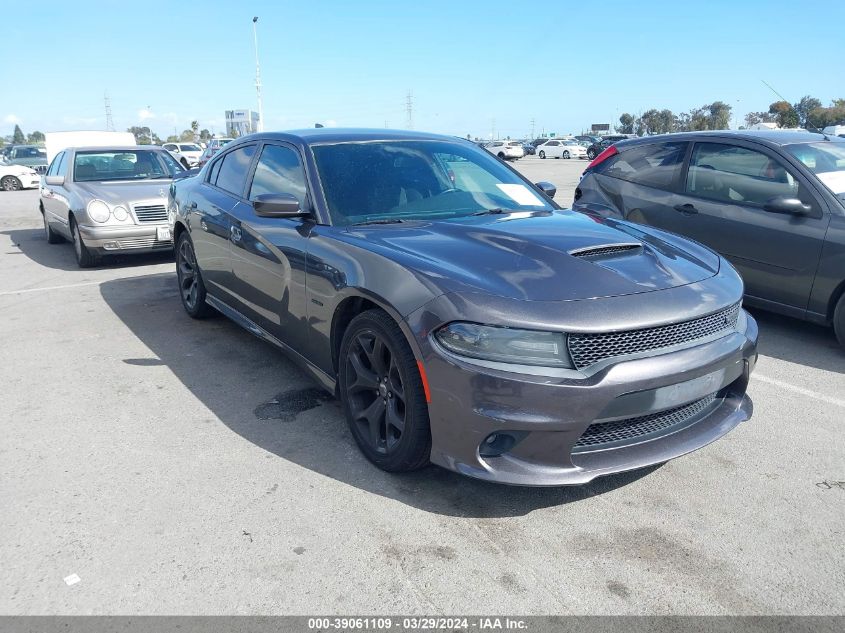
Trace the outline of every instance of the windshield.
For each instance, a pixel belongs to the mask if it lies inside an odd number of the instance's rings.
[[[552,210],[552,206],[497,159],[473,145],[432,140],[363,142],[316,145],[312,149],[333,223],[339,225],[386,220],[412,220],[443,219],[466,216],[492,209],[517,210]]]
[[[198,145],[190,144],[180,144],[179,147],[181,151],[195,152],[202,151],[200,147]]]
[[[87,151],[75,153],[73,178],[75,182],[159,179],[171,179],[175,174],[185,170],[166,152],[143,150],[106,151]]]
[[[845,143],[837,142],[822,142],[816,143],[789,145],[785,147],[787,151],[804,164],[824,184],[839,197],[845,199]]]

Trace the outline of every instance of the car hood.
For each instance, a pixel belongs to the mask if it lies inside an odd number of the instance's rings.
[[[113,205],[122,204],[134,204],[140,202],[157,203],[166,204],[166,200],[171,181],[170,179],[162,179],[158,180],[101,182],[79,182],[73,183],[76,192],[87,199],[101,199]]]
[[[477,216],[450,220],[352,228],[348,234],[353,241],[368,243],[364,248],[374,249],[428,277],[445,291],[479,290],[499,296],[530,301],[559,301],[616,296],[654,291],[695,283],[719,273],[720,256],[694,242],[648,227],[635,226],[626,222],[597,218],[570,211],[551,212],[517,212],[506,215]],[[596,250],[603,247],[619,248],[614,252]]]

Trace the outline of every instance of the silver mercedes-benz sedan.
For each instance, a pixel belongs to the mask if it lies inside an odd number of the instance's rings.
[[[171,179],[185,169],[163,148],[138,146],[67,148],[55,156],[49,167],[41,185],[39,206],[48,243],[55,244],[67,239],[73,243],[77,261],[82,268],[96,265],[105,254],[127,252],[144,252],[173,249],[166,204]]]

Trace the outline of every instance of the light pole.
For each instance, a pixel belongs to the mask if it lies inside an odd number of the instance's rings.
[[[261,88],[260,69],[258,53],[257,32],[257,24],[258,18],[257,16],[252,19],[253,25],[254,41],[256,64],[256,79],[255,84],[257,93],[258,109],[259,120],[258,121],[257,132],[262,132],[264,127],[263,114],[263,109],[261,93]]]

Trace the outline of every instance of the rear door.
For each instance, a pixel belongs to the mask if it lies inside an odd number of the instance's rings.
[[[307,235],[301,218],[270,218],[257,216],[251,203],[257,195],[286,193],[296,196],[302,209],[310,208],[302,160],[296,148],[286,143],[274,142],[262,145],[251,181],[246,192],[247,199],[237,203],[232,212],[232,261],[234,277],[234,290],[246,316],[295,350],[302,351],[307,325],[305,299],[305,268]]]
[[[700,241],[727,257],[739,271],[745,282],[746,294],[800,312],[806,308],[830,217],[824,204],[812,185],[773,151],[757,144],[737,141],[733,142],[696,142],[693,146],[677,203],[666,228]],[[811,207],[811,212],[801,216],[771,213],[763,209],[766,201],[779,196],[798,198]]]
[[[219,155],[209,169],[205,181],[191,193],[192,198],[185,201],[189,208],[188,214],[196,255],[206,286],[211,294],[230,303],[233,283],[231,264],[230,239],[232,228],[232,210],[243,199],[247,178],[256,150],[256,143],[238,147]]]

